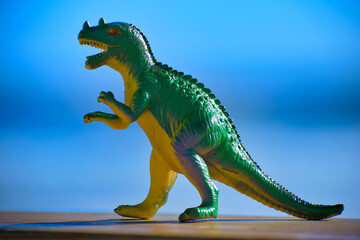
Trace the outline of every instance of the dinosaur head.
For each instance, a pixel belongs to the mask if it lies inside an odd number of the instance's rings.
[[[87,59],[85,65],[87,69],[94,69],[107,64],[115,60],[120,62],[129,61],[133,58],[137,59],[142,58],[146,61],[155,62],[155,58],[153,57],[149,46],[146,39],[139,30],[130,24],[118,22],[106,24],[104,18],[100,18],[98,26],[91,27],[88,21],[84,22],[83,28],[78,35],[78,39],[81,45],[88,45],[105,50],[98,54],[86,57]]]

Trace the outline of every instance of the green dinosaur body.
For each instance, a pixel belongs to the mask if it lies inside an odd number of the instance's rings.
[[[78,37],[80,43],[102,48],[104,52],[87,58],[86,67],[90,69],[94,69],[103,65],[107,65],[120,72],[124,79],[125,91],[125,103],[118,102],[111,92],[101,92],[98,101],[107,104],[116,114],[97,112],[87,114],[84,118],[84,122],[101,121],[115,129],[124,129],[136,120],[148,137],[153,148],[150,161],[151,186],[147,197],[142,203],[135,205],[121,205],[115,210],[119,215],[142,218],[151,218],[165,202],[178,173],[184,174],[198,190],[202,198],[201,206],[187,209],[179,217],[179,221],[216,217],[218,210],[218,190],[211,179],[215,179],[268,206],[298,217],[308,219],[322,219],[340,214],[343,210],[343,205],[317,205],[306,202],[289,192],[262,172],[260,168],[252,159],[241,143],[240,138],[225,109],[212,93],[194,78],[181,72],[176,71],[164,64],[157,62],[144,35],[134,26],[124,23],[114,23],[106,24],[104,20],[100,19],[99,26],[91,27],[86,21]]]

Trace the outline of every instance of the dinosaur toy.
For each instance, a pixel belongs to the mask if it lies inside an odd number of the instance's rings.
[[[88,113],[84,117],[85,122],[101,121],[114,129],[125,129],[132,123],[136,121],[146,134],[153,148],[151,153],[150,164],[151,185],[148,195],[144,201],[136,205],[121,205],[115,209],[116,213],[123,216],[146,219],[153,217],[160,207],[166,203],[168,194],[174,183],[178,173],[183,174],[196,188],[202,197],[202,202],[199,206],[186,209],[179,217],[180,222],[199,219],[217,217],[218,211],[218,189],[214,184],[212,179],[219,181],[256,200],[268,206],[297,217],[312,220],[317,220],[331,217],[340,214],[344,208],[342,204],[332,205],[322,205],[309,203],[291,193],[264,173],[251,157],[242,144],[236,129],[221,103],[210,90],[191,76],[174,70],[167,65],[157,61],[144,34],[133,25],[121,22],[107,23],[101,17],[98,26],[91,27],[86,20],[78,36],[79,44],[92,46],[105,50],[98,54],[88,57],[85,65],[87,69],[95,69],[101,66],[106,65],[118,71],[123,77],[125,88],[125,103],[117,101],[111,92],[101,92],[98,101],[109,106],[115,114],[99,112]]]

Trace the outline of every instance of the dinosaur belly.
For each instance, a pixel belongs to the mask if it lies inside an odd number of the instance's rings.
[[[164,158],[171,169],[176,172],[181,173],[181,167],[178,163],[173,146],[171,144],[171,140],[166,132],[160,125],[157,120],[150,111],[145,111],[137,120],[139,125],[143,130],[146,134],[153,148],[157,150]]]

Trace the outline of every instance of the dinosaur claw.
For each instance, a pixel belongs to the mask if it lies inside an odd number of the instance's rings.
[[[99,94],[100,96],[98,98],[98,102],[102,102],[104,103],[108,101],[110,101],[110,102],[114,100],[114,96],[112,92],[110,91],[107,92],[103,91]]]
[[[93,121],[90,115],[92,115],[90,113],[88,114],[86,114],[83,119],[85,123],[89,123]]]

